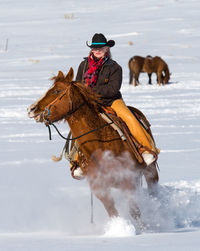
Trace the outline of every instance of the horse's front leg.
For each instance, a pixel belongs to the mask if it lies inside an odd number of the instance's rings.
[[[100,166],[99,162],[102,158],[102,152],[100,151],[96,151],[92,156],[92,161],[89,168],[87,176],[88,181],[91,190],[95,195],[103,204],[110,218],[111,217],[115,217],[119,216],[118,212],[115,207],[114,199],[111,195],[110,186],[110,178],[108,178],[107,174],[104,169]]]
[[[115,217],[119,216],[119,214],[115,207],[114,199],[112,197],[109,190],[103,191],[99,190],[101,191],[94,190],[94,193],[98,199],[102,202],[110,218],[111,217]]]

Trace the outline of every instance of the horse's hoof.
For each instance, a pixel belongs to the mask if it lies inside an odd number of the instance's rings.
[[[145,225],[141,219],[141,217],[135,217],[134,222],[134,224],[137,236],[138,235],[144,233],[146,229]]]

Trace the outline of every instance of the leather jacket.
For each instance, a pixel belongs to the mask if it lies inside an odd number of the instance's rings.
[[[120,90],[122,82],[122,69],[120,65],[115,61],[111,59],[108,59],[102,67],[98,75],[98,78],[95,87],[92,89],[100,95],[104,105],[111,106],[114,100],[119,99],[122,97]],[[76,78],[76,81],[80,82],[84,84],[85,84],[84,74],[88,69],[88,58],[84,58],[84,61],[81,62],[79,66]]]

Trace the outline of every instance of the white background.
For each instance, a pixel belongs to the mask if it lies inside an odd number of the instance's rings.
[[[199,250],[200,240],[200,168],[199,164],[200,146],[200,73],[200,4],[199,0],[165,0],[161,1],[151,0],[119,0],[101,1],[61,0],[29,1],[0,0],[0,249],[20,251],[35,250],[45,251],[76,250]],[[159,157],[160,192],[157,200],[148,197],[145,188],[139,199],[143,218],[150,226],[148,232],[141,235],[135,235],[133,227],[127,217],[110,222],[101,203],[94,199],[94,224],[90,224],[90,191],[86,182],[73,180],[70,175],[69,166],[66,160],[56,163],[51,162],[51,154],[59,155],[65,142],[53,131],[53,141],[48,140],[48,131],[44,125],[36,123],[27,117],[26,109],[48,89],[52,83],[49,79],[61,70],[66,74],[71,66],[76,70],[83,57],[88,55],[89,49],[85,43],[97,32],[101,32],[109,39],[114,39],[116,44],[112,51],[112,56],[123,68],[123,85],[121,90],[126,103],[141,109],[150,121],[157,145],[161,150]],[[168,63],[172,75],[169,85],[159,87],[153,75],[153,86],[147,84],[148,80],[146,73],[140,76],[141,85],[136,88],[129,85],[128,59],[135,55],[147,56],[145,55],[160,56]],[[67,124],[60,124],[59,127],[66,136],[69,129]],[[123,212],[120,195],[116,193],[117,204]],[[8,39],[8,49],[6,50],[6,40]],[[129,45],[130,40],[134,45]]]

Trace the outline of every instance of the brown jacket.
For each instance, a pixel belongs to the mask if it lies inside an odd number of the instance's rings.
[[[117,64],[118,63],[111,59],[107,60],[100,70],[98,77],[95,88],[93,86],[93,90],[102,96],[102,100],[105,105],[111,106],[114,100],[119,99],[122,97],[120,91],[121,86],[122,82],[122,70],[121,66]],[[84,61],[81,62],[79,66],[76,78],[76,81],[80,82],[85,83],[84,74],[88,69],[88,58],[84,58]]]

